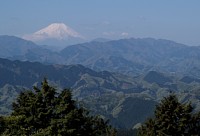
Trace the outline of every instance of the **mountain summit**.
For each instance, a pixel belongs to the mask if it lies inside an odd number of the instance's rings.
[[[67,40],[71,38],[78,38],[83,39],[83,36],[82,36],[77,32],[68,26],[63,23],[53,23],[46,27],[32,34],[26,35],[22,38],[29,40],[34,41],[38,42],[36,41],[41,41],[49,39],[63,40]]]

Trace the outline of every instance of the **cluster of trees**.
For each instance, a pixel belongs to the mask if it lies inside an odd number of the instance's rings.
[[[138,132],[138,136],[199,136],[200,134],[200,111],[199,113],[195,113],[193,112],[193,108],[190,103],[188,104],[180,103],[174,93],[163,99],[160,104],[156,107],[155,112],[154,118],[151,118],[146,121],[140,128]]]
[[[117,133],[108,123],[108,121],[104,121],[101,117],[92,115],[85,109],[77,104],[72,98],[71,91],[68,89],[63,90],[61,93],[57,93],[55,88],[50,86],[49,85],[45,78],[41,85],[41,88],[35,87],[33,91],[25,91],[20,94],[17,99],[13,104],[13,112],[8,116],[0,116],[0,135],[9,136],[9,135],[48,136],[115,136],[131,136],[136,135],[136,130],[128,130],[124,131],[122,130]],[[138,133],[139,136],[193,136],[200,135],[200,113],[194,113],[191,104],[180,103],[175,95],[172,94],[164,98],[161,102],[156,108],[154,117],[149,119],[139,128]]]
[[[21,93],[17,99],[13,104],[13,110],[12,114],[8,116],[4,116],[0,117],[0,135],[19,135],[42,136],[66,136],[64,135],[71,136],[100,136],[115,135],[115,131],[108,123],[98,116],[94,116],[90,115],[88,111],[87,111],[82,107],[78,106],[72,98],[71,91],[68,89],[63,90],[60,94],[57,93],[55,88],[51,87],[48,83],[46,79],[42,82],[41,89],[34,87],[34,91],[25,91]]]

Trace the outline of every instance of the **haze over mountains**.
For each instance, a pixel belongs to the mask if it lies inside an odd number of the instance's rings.
[[[156,69],[159,70],[178,73],[183,72],[185,73],[190,72],[190,69],[197,68],[199,67],[198,58],[200,57],[199,53],[200,49],[199,47],[191,47],[181,44],[172,41],[159,39],[159,40],[154,39],[150,38],[138,39],[133,38],[129,39],[125,39],[113,41],[103,42],[95,42],[85,43],[73,46],[70,46],[64,49],[59,53],[63,56],[66,64],[78,63],[89,67],[96,70],[107,70],[129,74],[133,74],[133,72],[137,73],[141,73],[143,71]]]
[[[3,35],[5,36],[0,36],[0,57],[3,58],[8,58],[12,60],[33,61],[37,61],[47,63],[52,63],[57,61],[60,57],[57,53],[51,51],[34,43],[30,41],[25,40],[17,37],[11,36],[7,36]],[[55,59],[57,60],[54,60]]]
[[[113,125],[120,128],[131,128],[138,123],[144,121],[146,117],[151,115],[156,104],[162,97],[167,95],[171,91],[177,93],[183,102],[190,100],[196,107],[196,109],[200,109],[199,89],[200,77],[200,47],[196,47],[188,46],[168,40],[148,38],[137,39],[133,38],[117,40],[99,39],[89,42],[67,46],[59,52],[50,50],[43,46],[27,40],[12,36],[5,36],[0,36],[0,58],[5,58],[0,60],[0,92],[1,96],[0,105],[0,114],[8,114],[11,109],[11,103],[24,88],[30,88],[40,82],[42,78],[47,77],[51,83],[59,88],[68,87],[72,88],[74,96],[78,99],[95,114],[100,114],[105,117],[110,119]]]
[[[95,41],[79,44],[68,46],[59,52],[51,51],[45,48],[41,45],[37,45],[32,42],[21,39],[16,37],[8,36],[0,36],[0,58],[8,58],[13,60],[32,61],[36,61],[44,63],[59,64],[80,64],[95,70],[99,71],[104,70],[123,73],[126,74],[137,75],[150,70],[155,70],[174,73],[178,74],[191,75],[198,77],[200,76],[200,65],[199,61],[200,55],[200,46],[188,46],[168,40],[148,38],[138,39],[133,38],[110,41],[102,41],[104,42]]]

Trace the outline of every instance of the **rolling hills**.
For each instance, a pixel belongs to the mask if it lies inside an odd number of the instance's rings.
[[[62,58],[55,52],[53,52],[49,50],[30,41],[25,40],[14,36],[1,35],[3,36],[0,36],[0,58],[7,58],[11,60],[31,61],[34,62],[53,63],[59,60],[61,63]]]
[[[176,93],[182,102],[186,102],[191,101],[198,111],[200,108],[200,98],[199,94],[200,86],[199,87],[200,77],[199,61],[200,55],[200,47],[192,47],[166,40],[149,38],[135,39],[134,38],[100,42],[101,41],[94,41],[86,43],[69,46],[59,52],[47,50],[41,45],[36,45],[35,43],[11,36],[0,36],[0,106],[0,114],[9,114],[11,110],[11,103],[21,91],[30,89],[35,85],[39,86],[43,78],[47,77],[50,83],[60,91],[63,88],[71,88],[73,91],[74,99],[78,99],[79,103],[90,109],[92,113],[99,114],[106,118],[110,119],[111,123],[118,128],[131,128],[136,124],[144,121],[147,117],[152,115],[154,107],[162,98],[170,93]]]
[[[87,107],[93,111],[93,113],[97,113],[111,119],[113,123],[117,126],[121,123],[118,122],[118,117],[114,117],[113,114],[117,115],[120,110],[118,110],[117,114],[112,110],[116,109],[116,108],[124,103],[128,104],[126,98],[130,97],[128,94],[132,93],[137,92],[137,93],[143,90],[141,86],[137,85],[135,81],[130,78],[126,76],[120,76],[119,74],[111,73],[106,71],[96,72],[92,70],[81,65],[71,65],[67,66],[61,65],[46,65],[36,62],[30,62],[12,61],[4,59],[0,59],[0,78],[1,76],[0,85],[0,97],[1,95],[0,104],[0,114],[7,114],[10,112],[12,103],[20,92],[24,90],[30,89],[34,86],[40,86],[40,81],[42,81],[44,77],[47,77],[51,84],[59,90],[62,90],[59,88],[70,88],[73,90],[74,98],[77,99]],[[139,97],[140,102],[146,101],[143,97]],[[132,126],[134,122],[130,122],[128,127]],[[149,105],[155,106],[154,103],[149,103]],[[134,106],[130,109],[134,111]],[[134,96],[130,98],[134,100]],[[149,111],[154,109],[148,109]],[[147,116],[145,113],[143,116]],[[123,127],[127,127],[125,124]],[[151,100],[152,102],[155,100]]]
[[[76,64],[80,64],[94,70],[101,71],[105,70],[108,71],[121,73],[135,76],[143,74],[147,71],[153,71],[167,72],[181,75],[185,75],[194,76],[198,78],[200,77],[200,65],[199,61],[200,55],[200,47],[196,46],[188,46],[168,40],[160,39],[147,38],[137,39],[134,38],[117,40],[100,42],[101,41],[94,41],[81,44],[72,45],[65,48],[59,52],[53,51],[46,49],[41,45],[37,45],[32,42],[21,39],[16,37],[10,36],[0,36],[0,58],[5,58],[13,60],[18,60],[35,62],[39,62],[49,64],[62,64],[67,65]]]
[[[73,91],[74,99],[76,99],[95,114],[99,114],[109,119],[113,125],[119,128],[132,128],[134,125],[143,121],[152,114],[156,104],[162,97],[167,95],[171,92],[177,93],[183,102],[190,100],[196,105],[196,109],[200,108],[198,90],[200,87],[198,84],[199,78],[185,76],[183,77],[178,77],[154,71],[150,71],[140,76],[134,77],[106,71],[101,71],[97,72],[81,65],[49,65],[36,62],[30,62],[12,61],[5,59],[0,59],[0,97],[1,95],[0,104],[0,114],[8,114],[11,110],[11,104],[19,93],[24,90],[28,90],[32,88],[32,86],[39,86],[44,77],[47,77],[50,83],[58,89],[58,92],[62,88],[71,88]],[[163,78],[162,82],[159,81]],[[184,82],[190,80],[190,82]]]
[[[67,47],[60,52],[61,56],[64,58],[65,64],[81,64],[96,70],[105,70],[118,72],[135,75],[143,73],[149,70],[156,70],[166,72],[170,72],[178,74],[186,74],[199,76],[199,68],[200,64],[198,60],[199,60],[200,56],[200,47],[194,47],[188,46],[171,41],[168,40],[148,38],[138,39],[133,38],[129,39],[123,39],[114,41],[102,42],[93,42],[75,45]]]

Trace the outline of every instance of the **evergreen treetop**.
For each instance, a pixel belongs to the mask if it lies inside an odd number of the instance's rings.
[[[17,99],[13,104],[13,113],[9,116],[2,116],[0,119],[0,135],[20,135],[43,136],[66,136],[64,135],[71,136],[92,136],[111,135],[114,131],[108,123],[98,116],[94,116],[90,115],[88,111],[82,107],[78,107],[72,97],[71,91],[69,89],[65,89],[59,94],[57,93],[55,88],[50,86],[45,78],[41,85],[41,88],[35,87],[33,91],[29,91],[21,92]]]
[[[187,136],[200,135],[200,113],[194,114],[193,111],[193,107],[189,104],[184,104],[179,102],[177,98],[174,94],[172,94],[163,99],[160,104],[156,107],[154,117],[149,119],[143,124],[139,130],[138,135],[141,136]]]

